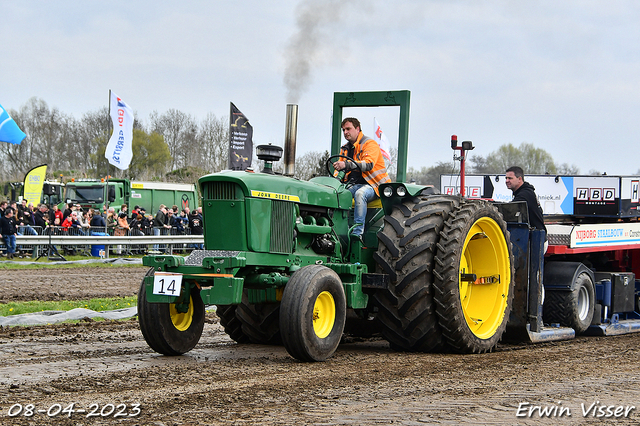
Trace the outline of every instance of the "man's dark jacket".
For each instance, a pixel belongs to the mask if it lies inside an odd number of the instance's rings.
[[[532,185],[525,181],[513,194],[513,201],[524,201],[527,203],[529,219],[529,222],[531,226],[537,229],[544,230],[546,233],[546,228],[544,224],[543,212],[537,197],[535,193],[535,189]]]
[[[16,228],[14,224],[13,220],[5,216],[4,216],[0,218],[0,234],[3,235],[14,235],[16,232]]]
[[[43,229],[47,226],[47,222],[49,218],[47,213],[40,210],[39,210],[35,212],[34,217],[35,226],[41,227]]]

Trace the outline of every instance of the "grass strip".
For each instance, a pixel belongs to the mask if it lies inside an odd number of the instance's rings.
[[[5,316],[30,313],[35,313],[45,311],[67,311],[76,308],[83,308],[92,310],[97,312],[127,308],[136,306],[137,300],[137,296],[130,296],[128,297],[106,298],[96,298],[88,300],[70,301],[37,301],[9,302],[5,304],[0,304],[0,316]]]

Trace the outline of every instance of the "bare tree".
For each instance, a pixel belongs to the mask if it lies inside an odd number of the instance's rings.
[[[522,143],[518,148],[511,144],[501,145],[497,150],[489,154],[485,157],[478,155],[470,156],[471,168],[474,173],[504,173],[506,169],[512,166],[519,166],[523,168],[527,174],[543,174],[547,173],[556,174],[557,167],[551,155],[541,148],[536,148],[532,143]]]
[[[69,151],[68,142],[72,137],[77,125],[73,117],[63,114],[56,108],[50,109],[45,101],[34,97],[29,100],[19,111],[9,111],[18,125],[27,135],[20,145],[0,144],[0,156],[5,164],[5,171],[14,179],[21,179],[28,170],[40,164],[48,164],[50,170],[71,165],[72,160],[68,158]]]
[[[193,148],[197,130],[197,125],[193,117],[175,109],[171,109],[160,116],[156,110],[150,114],[150,132],[155,132],[164,136],[164,141],[168,146],[172,158],[171,169],[177,169],[187,167],[190,159],[193,155],[189,148]]]
[[[308,180],[315,176],[323,176],[328,175],[325,167],[326,161],[330,157],[329,151],[322,152],[312,151],[313,152],[308,152],[296,159],[295,170],[294,177],[295,177],[301,180]]]
[[[578,167],[574,164],[570,165],[567,163],[563,163],[559,165],[557,165],[557,174],[566,175],[576,175],[580,173],[580,171]]]
[[[217,118],[215,114],[209,113],[200,124],[199,130],[196,139],[196,146],[193,151],[197,155],[191,155],[192,161],[191,165],[211,172],[215,172],[223,170],[227,168],[228,164],[229,121],[228,117]]]
[[[104,158],[104,149],[110,135],[112,126],[107,107],[106,106],[95,111],[88,112],[83,115],[77,140],[78,154],[78,167],[90,172],[96,178],[104,176],[108,173],[106,166],[106,161],[99,162],[96,154],[102,146],[102,158]],[[103,167],[98,167],[100,163]]]
[[[439,189],[440,189],[440,176],[443,174],[453,174],[458,173],[459,167],[454,163],[449,163],[439,162],[435,165],[430,167],[422,167],[418,170],[410,166],[407,172],[407,180],[411,183],[415,183],[419,185],[432,185]]]

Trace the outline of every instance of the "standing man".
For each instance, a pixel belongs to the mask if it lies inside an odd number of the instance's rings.
[[[0,233],[2,236],[7,249],[6,253],[8,259],[12,259],[16,250],[16,238],[17,232],[15,224],[13,220],[14,211],[11,207],[7,207],[3,215],[0,219]]]
[[[98,210],[89,209],[89,213],[91,218],[89,223],[90,227],[90,234],[94,236],[94,233],[103,233],[107,226],[105,218],[100,214]]]
[[[192,235],[203,235],[203,220],[201,215],[199,214],[197,209],[194,209],[188,216],[189,220],[188,225],[190,229]],[[194,244],[193,247],[197,249],[203,250],[205,245],[201,244]]]
[[[546,228],[544,224],[543,212],[533,186],[524,180],[524,174],[523,169],[517,166],[514,166],[507,169],[506,174],[506,185],[508,189],[512,190],[513,194],[513,201],[525,201],[527,205],[530,226],[545,231],[545,241],[546,239]]]
[[[355,200],[354,221],[356,225],[351,234],[362,242],[362,235],[364,231],[364,223],[366,216],[368,202],[379,197],[379,184],[391,182],[387,173],[380,147],[376,141],[362,134],[360,123],[358,119],[349,117],[344,119],[341,124],[342,132],[348,143],[341,147],[341,155],[345,155],[354,159],[356,164],[348,160],[334,162],[334,168],[338,171],[345,171],[349,179],[353,184],[349,189]]]
[[[171,227],[168,223],[167,210],[165,205],[161,204],[157,213],[153,220],[153,224],[154,236],[167,235],[167,229],[170,229]],[[153,244],[153,250],[165,252],[165,245]]]
[[[50,225],[49,219],[48,208],[46,204],[40,204],[37,211],[35,212],[34,217],[35,225],[43,231]]]

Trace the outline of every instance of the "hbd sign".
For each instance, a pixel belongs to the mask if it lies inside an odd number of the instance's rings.
[[[587,202],[615,202],[615,188],[576,188],[576,201]]]

